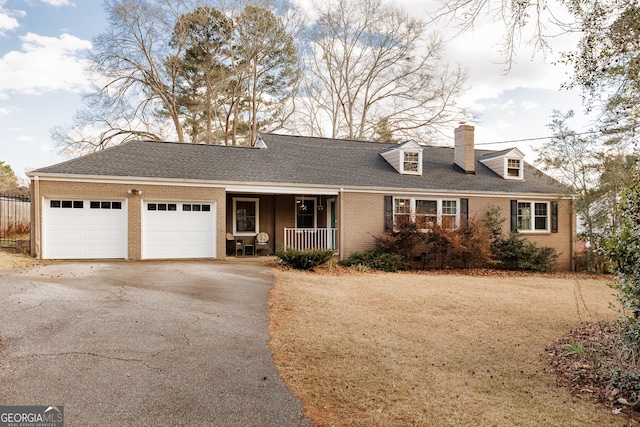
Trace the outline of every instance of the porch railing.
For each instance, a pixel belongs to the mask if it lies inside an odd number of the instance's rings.
[[[336,237],[336,228],[284,228],[284,245],[285,249],[307,250],[314,249],[331,249],[335,250],[337,242]]]

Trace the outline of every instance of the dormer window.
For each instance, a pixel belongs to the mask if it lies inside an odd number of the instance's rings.
[[[508,177],[519,178],[521,177],[521,160],[519,159],[507,159],[507,175]]]
[[[411,141],[407,141],[388,148],[382,151],[380,154],[398,173],[409,175],[422,175],[422,171],[423,147],[418,143]]]
[[[415,152],[404,152],[403,172],[414,173],[419,173],[420,157],[419,153]]]
[[[479,159],[480,162],[492,170],[504,179],[515,180],[524,180],[524,154],[516,148],[513,148],[486,154]]]

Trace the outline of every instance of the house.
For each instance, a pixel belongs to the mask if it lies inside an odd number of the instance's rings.
[[[342,259],[355,251],[373,247],[375,239],[401,217],[419,222],[436,222],[448,227],[463,226],[470,217],[482,217],[491,205],[500,207],[509,224],[540,246],[551,246],[559,252],[559,268],[571,269],[575,244],[575,220],[572,197],[565,187],[524,162],[523,153],[516,148],[499,151],[475,150],[473,126],[461,125],[455,131],[455,147],[432,147],[410,141],[392,144],[261,133],[252,147],[242,147],[147,141],[133,141],[28,173],[32,183],[32,254],[42,258],[67,259],[114,259],[222,258],[238,254],[255,254],[256,235],[268,236],[267,248],[271,252],[284,247],[307,248],[333,248]]]

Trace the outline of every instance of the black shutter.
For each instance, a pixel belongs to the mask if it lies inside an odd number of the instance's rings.
[[[393,196],[384,196],[384,221],[385,231],[393,231]]]
[[[558,233],[558,202],[556,201],[551,201],[551,232],[554,233]]]
[[[460,224],[463,229],[468,227],[469,212],[468,205],[468,198],[464,198],[460,199],[460,214],[461,224]]]
[[[516,231],[517,229],[517,209],[518,205],[517,200],[511,200],[510,205],[510,230],[512,231]]]

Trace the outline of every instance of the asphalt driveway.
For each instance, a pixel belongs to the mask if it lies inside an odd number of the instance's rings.
[[[267,297],[274,280],[265,266],[242,263],[172,261],[168,262],[98,262],[60,263],[21,270],[0,272],[0,405],[64,405],[65,426],[305,426],[309,425],[300,403],[285,385],[273,363],[268,341]]]

